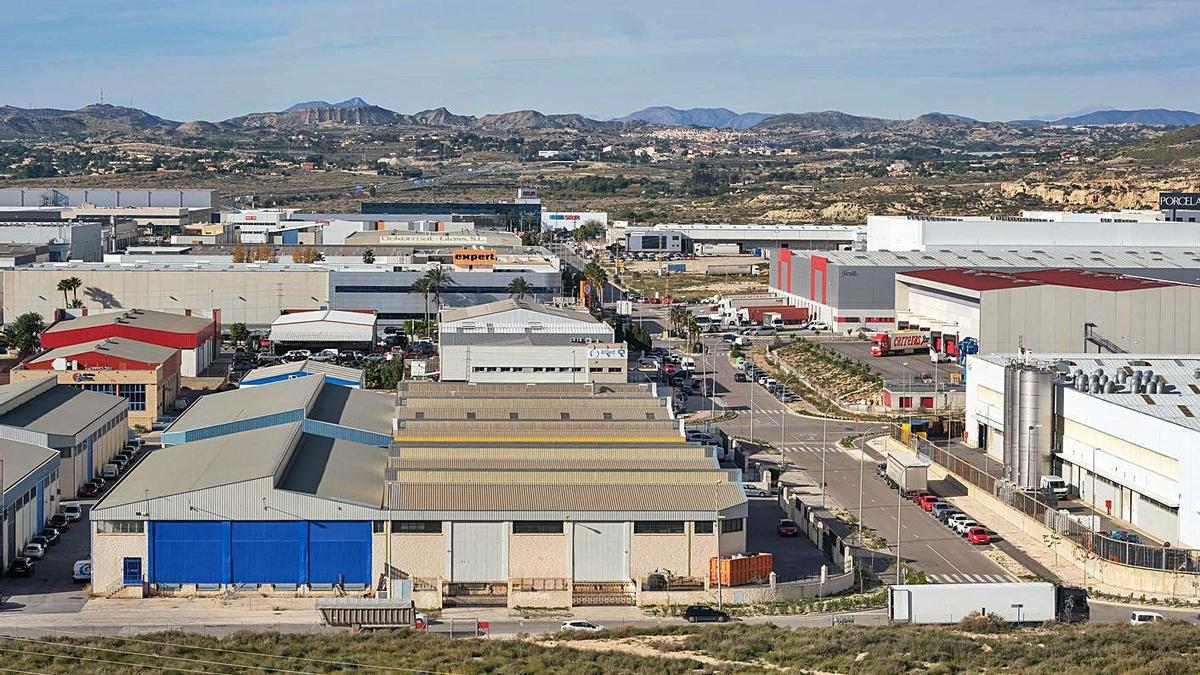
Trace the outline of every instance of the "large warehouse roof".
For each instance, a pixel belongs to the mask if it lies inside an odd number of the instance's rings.
[[[199,333],[213,324],[212,319],[150,310],[134,309],[126,311],[98,313],[67,320],[59,321],[47,328],[44,334],[53,334],[103,326],[123,325],[150,330],[174,333]]]
[[[304,342],[355,342],[374,343],[377,319],[374,313],[355,312],[336,310],[317,310],[291,313],[282,315],[273,322],[270,331],[270,339],[274,341],[295,343]]]
[[[0,465],[4,469],[0,473],[3,483],[0,487],[0,505],[3,504],[2,493],[17,484],[29,474],[48,460],[58,456],[58,452],[45,447],[8,439],[0,439]]]
[[[1012,273],[962,268],[935,268],[905,272],[898,276],[919,279],[975,291],[985,291],[1044,286],[1057,286],[1117,292],[1187,285],[1174,282],[1089,270],[1061,268]]]
[[[330,379],[351,382],[360,382],[364,376],[362,370],[309,359],[287,362],[275,365],[256,368],[246,373],[239,382],[239,386],[244,386],[263,381],[270,381],[288,379],[294,376],[301,376],[319,373],[329,376]]]
[[[510,311],[521,309],[553,317],[594,324],[602,323],[588,313],[550,306],[524,300],[505,299],[462,308],[447,308],[440,311],[440,321],[444,323],[456,321],[474,319]]]
[[[319,392],[323,384],[322,377],[305,377],[246,390],[231,390],[201,397],[170,425],[164,430],[164,434],[183,432],[254,418],[296,410],[306,410]]]
[[[102,340],[60,347],[43,352],[27,362],[33,364],[51,363],[57,359],[80,359],[85,355],[93,354],[148,364],[163,364],[177,353],[176,349],[123,338],[107,338]]]
[[[792,251],[792,256],[805,255],[824,257],[831,264],[842,266],[901,267],[925,268],[941,267],[1002,268],[1131,268],[1140,267],[1189,269],[1200,267],[1200,249],[1151,249],[1095,250],[1055,254],[1043,248],[1021,248],[1008,250],[968,251],[937,250],[915,251]]]
[[[491,484],[469,486],[425,483],[390,484],[388,507],[397,510],[426,511],[443,511],[555,512],[568,511],[614,512],[697,511],[715,512],[745,503],[745,498],[739,485],[729,482],[721,484],[695,485],[661,484],[653,485],[615,485],[593,484],[554,485],[538,484]]]
[[[21,428],[40,433],[65,436],[74,436],[125,403],[123,397],[92,391],[82,390],[74,386],[56,384],[35,396],[8,409],[0,418],[0,425]],[[52,375],[32,381],[32,386],[24,382],[0,386],[0,401],[18,398],[21,394],[56,379]]]

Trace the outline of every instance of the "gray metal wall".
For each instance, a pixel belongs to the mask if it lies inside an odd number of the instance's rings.
[[[379,312],[379,324],[397,324],[405,319],[420,318],[425,310],[425,302],[421,293],[405,290],[422,277],[425,272],[362,272],[330,271],[329,276],[329,307],[342,310],[369,309]],[[536,288],[552,289],[552,293],[539,293],[534,299],[545,302],[561,292],[561,275],[557,272],[497,272],[485,273],[451,272],[455,284],[442,290],[441,297],[444,307],[467,307],[509,298],[506,286],[515,278],[522,277]],[[431,296],[429,306],[430,318],[436,318],[437,308]],[[488,288],[486,292],[475,292],[480,287]]]
[[[624,522],[575,522],[573,532],[573,578],[577,581],[629,581],[629,557],[628,525]]]
[[[509,577],[507,570],[507,524],[502,522],[452,522],[450,581],[469,583],[506,581]]]
[[[216,191],[208,190],[108,189],[33,187],[0,189],[0,206],[40,206],[44,205],[78,207],[86,203],[98,207],[153,207],[176,208],[186,207],[203,208],[213,208],[217,206]]]

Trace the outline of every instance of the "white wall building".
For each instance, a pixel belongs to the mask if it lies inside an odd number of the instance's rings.
[[[542,231],[557,230],[573,230],[586,223],[592,221],[599,223],[603,227],[608,228],[608,212],[555,212],[543,210],[541,216],[541,227]]]
[[[443,381],[506,383],[585,383],[589,382],[626,383],[628,354],[625,343],[615,343],[613,328],[585,313],[509,299],[461,309],[441,310],[439,328],[439,350]]]
[[[1059,377],[1049,427],[1032,430],[1034,437],[1045,436],[1048,443],[1038,446],[1052,450],[1052,473],[1063,477],[1085,501],[1094,504],[1100,513],[1124,520],[1155,539],[1176,546],[1200,547],[1200,493],[1194,489],[1200,479],[1200,456],[1194,451],[1200,444],[1200,388],[1196,376],[1200,369],[1200,359],[1194,354],[1153,355],[1147,354],[1037,354],[1051,368],[1060,361],[1071,374],[1081,371],[1086,379],[1101,370],[1115,391],[1104,385],[1082,391]],[[1015,355],[970,356],[966,361],[966,443],[973,447],[984,447],[993,460],[1002,461],[1005,434],[1026,433],[1028,429],[1005,429],[1005,366]],[[1135,384],[1146,381],[1145,393]]]
[[[1161,248],[1200,248],[1200,228],[1183,226],[1165,221],[1160,213],[1139,211],[1081,214],[1058,212],[1030,211],[1016,217],[940,216],[868,216],[867,235],[867,251],[941,251],[993,249],[1042,249],[1050,253],[1085,250]]]

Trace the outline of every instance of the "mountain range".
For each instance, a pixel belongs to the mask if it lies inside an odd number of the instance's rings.
[[[645,125],[769,131],[821,131],[839,133],[858,133],[884,131],[923,131],[938,128],[966,128],[1002,125],[1098,125],[1137,124],[1176,127],[1200,125],[1200,113],[1160,109],[1134,110],[1108,110],[1055,120],[1021,120],[1009,122],[983,122],[959,115],[932,112],[908,120],[859,116],[837,111],[771,114],[751,112],[741,114],[725,108],[696,108],[684,110],[663,106],[647,108],[614,120],[598,120],[578,114],[544,114],[533,109],[476,116],[454,114],[443,107],[407,115],[375,105],[357,97],[335,103],[319,100],[297,103],[281,111],[251,113],[216,122],[202,121],[179,122],[162,118],[139,109],[98,103],[75,110],[35,109],[0,106],[0,138],[22,138],[48,136],[113,134],[120,135],[170,135],[187,136],[300,129],[325,126],[350,127],[425,126],[500,132],[520,132],[564,130],[582,133],[618,133],[627,128]]]

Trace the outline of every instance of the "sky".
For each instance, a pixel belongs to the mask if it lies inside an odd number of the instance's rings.
[[[251,112],[279,110],[301,100],[359,98],[407,114],[443,105],[456,114],[482,114],[526,109],[612,118],[647,106],[716,107],[771,113],[836,110],[898,119],[938,110],[988,120],[1057,117],[1095,109],[1164,108],[1200,110],[1200,1],[1034,0],[722,0],[480,0],[4,0],[5,57],[0,76],[0,104],[73,109],[100,101],[137,107],[174,120],[218,120]]]

